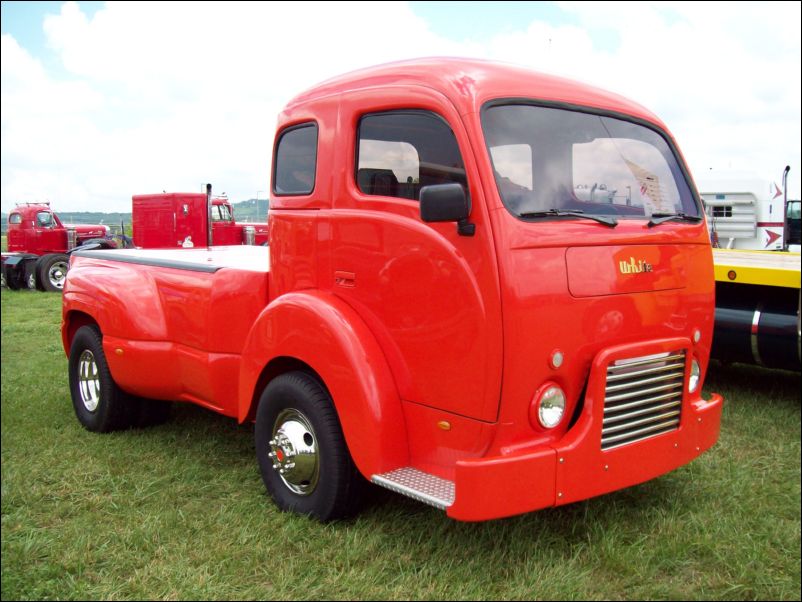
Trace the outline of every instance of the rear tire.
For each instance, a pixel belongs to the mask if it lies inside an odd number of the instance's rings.
[[[358,511],[364,494],[366,482],[355,467],[344,438],[338,417],[329,393],[319,381],[305,372],[295,371],[278,376],[268,384],[261,397],[257,412],[255,431],[256,452],[263,480],[270,495],[281,510],[313,516],[322,522],[346,517]]]
[[[40,273],[40,268],[42,261],[43,257],[39,256],[41,257],[37,258],[33,265],[33,270],[36,276],[36,289],[43,292],[46,292],[46,290],[39,275]]]
[[[25,272],[25,286],[31,290],[36,290],[39,288],[39,284],[37,275],[38,259],[34,260],[25,261],[24,274]]]
[[[18,290],[23,287],[24,275],[24,271],[20,270],[19,266],[8,266],[3,263],[3,280],[6,287],[10,290]]]
[[[97,326],[83,326],[77,332],[70,347],[69,366],[69,375],[70,389],[74,410],[79,421],[87,430],[95,432],[109,432],[128,428],[131,423],[130,418],[132,411],[130,397],[119,388],[111,376],[102,346],[102,336]]]

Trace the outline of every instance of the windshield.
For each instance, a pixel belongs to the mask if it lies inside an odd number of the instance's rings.
[[[500,196],[508,210],[518,217],[554,210],[626,217],[648,217],[654,214],[684,213],[689,216],[700,216],[699,210],[677,160],[665,139],[652,129],[621,119],[569,110],[522,104],[502,104],[487,106],[482,114],[482,124]]]

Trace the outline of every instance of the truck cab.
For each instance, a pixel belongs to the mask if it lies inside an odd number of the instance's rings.
[[[7,240],[9,252],[15,252],[42,255],[50,253],[63,253],[68,250],[67,235],[67,229],[56,213],[51,210],[49,203],[27,203],[18,205],[9,213]],[[69,227],[76,229],[77,244],[93,238],[103,238],[108,236],[109,230],[108,226],[101,225],[81,224]]]
[[[134,228],[134,245],[143,248],[180,248],[206,244],[209,215],[212,222],[212,245],[236,245],[245,243],[246,228],[253,229],[254,239],[251,244],[265,244],[267,240],[267,223],[242,224],[235,221],[232,205],[226,197],[219,196],[211,199],[211,210],[207,206],[207,199],[205,193],[161,193],[157,194],[135,195],[132,199],[132,217]]]
[[[14,289],[23,287],[54,291],[60,291],[63,287],[68,265],[68,259],[66,253],[76,246],[92,241],[101,241],[108,245],[110,227],[103,225],[79,224],[65,226],[56,213],[51,210],[49,203],[18,203],[9,215],[8,221],[7,242],[8,252],[2,254],[2,285]]]
[[[231,247],[168,258],[146,251],[82,252],[75,256],[64,307],[64,344],[80,383],[80,356],[91,347],[79,329],[97,329],[113,380],[128,394],[198,403],[244,422],[254,421],[257,456],[266,486],[279,507],[327,519],[347,514],[361,478],[437,507],[459,520],[485,520],[572,502],[646,481],[694,459],[717,440],[723,398],[700,396],[712,339],[714,279],[710,243],[700,198],[673,139],[659,119],[632,101],[578,83],[482,61],[427,59],[371,68],[330,80],[294,98],[279,116],[272,168],[270,250],[264,249],[265,272],[257,269],[259,254],[242,255],[242,269]],[[147,325],[124,317],[127,293],[148,301]],[[236,324],[217,334],[202,318],[235,308]],[[98,295],[98,279],[106,277],[113,298]],[[86,407],[80,388],[72,389],[75,406]],[[137,282],[125,291],[111,282]]]

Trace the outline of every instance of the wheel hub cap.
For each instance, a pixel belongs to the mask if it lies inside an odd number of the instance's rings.
[[[50,267],[48,274],[49,279],[52,284],[59,289],[63,289],[64,284],[66,277],[67,265],[62,262],[59,262]]]
[[[313,492],[317,484],[319,476],[319,457],[316,437],[309,421],[302,413],[293,409],[282,410],[277,418],[273,430],[273,436],[269,443],[270,449],[269,455],[273,464],[273,469],[277,471],[284,484],[293,492],[300,495],[308,495]]]
[[[100,381],[96,362],[93,353],[89,350],[84,350],[79,359],[79,388],[81,400],[88,412],[93,412],[97,409],[100,399]]]

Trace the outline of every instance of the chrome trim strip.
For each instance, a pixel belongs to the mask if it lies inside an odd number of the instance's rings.
[[[611,424],[650,413],[652,412],[666,410],[672,408],[681,406],[681,399],[656,406],[638,410],[629,413],[607,416],[603,420],[603,425]]]
[[[682,395],[682,391],[673,392],[648,398],[614,406],[605,406],[604,413],[606,414],[623,410],[644,406],[655,402],[674,398],[681,402]]]
[[[667,412],[658,415],[646,417],[642,419],[615,426],[607,427],[604,429],[605,437],[603,437],[603,442],[607,435],[623,431],[660,421],[667,420],[679,416],[681,410],[674,410],[676,411]]]
[[[662,429],[670,428],[678,425],[680,421],[678,416],[666,422],[630,432],[610,437],[602,437],[602,449],[606,449],[605,445],[611,443],[617,442],[631,437],[649,433],[653,433]]]
[[[629,378],[651,374],[674,369],[679,369],[683,371],[685,366],[684,361],[680,363],[674,363],[663,366],[625,373],[619,374],[608,374],[607,378],[607,382],[613,382]]]
[[[608,366],[608,372],[620,371],[635,366],[650,364],[654,364],[660,362],[670,361],[680,359],[684,360],[685,356],[684,353],[677,353],[679,354],[650,356],[645,358],[637,359],[633,361],[623,360],[618,360],[612,365]]]
[[[751,328],[751,347],[753,358],[757,364],[763,366],[763,362],[760,356],[758,341],[759,325],[762,308],[762,304],[759,304],[754,313]]]
[[[606,388],[606,392],[610,393],[615,391],[624,390],[660,382],[681,378],[682,375],[677,373],[672,373],[639,380],[616,385],[608,386]]]
[[[652,393],[656,393],[662,391],[666,391],[683,387],[683,382],[670,383],[671,384],[648,388],[649,389],[642,389],[628,393],[620,394],[612,396],[607,396],[605,402],[614,402],[632,398]]]
[[[671,432],[677,428],[673,426],[665,428],[667,429],[663,432],[651,433],[645,435],[637,438],[621,442],[614,445],[603,445],[601,450],[606,451],[627,445],[635,443],[649,439],[661,434]]]

